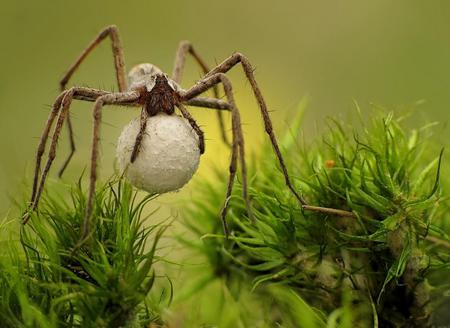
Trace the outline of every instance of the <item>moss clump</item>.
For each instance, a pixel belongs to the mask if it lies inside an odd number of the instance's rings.
[[[166,226],[144,223],[148,218],[154,221],[154,215],[144,216],[143,207],[155,197],[148,196],[140,200],[127,182],[113,180],[97,190],[93,219],[92,239],[80,248],[76,248],[85,209],[85,194],[79,184],[65,194],[57,184],[51,185],[43,197],[38,213],[33,213],[29,224],[19,229],[20,233],[9,241],[3,241],[0,262],[0,322],[2,327],[198,327],[208,325],[223,327],[341,327],[429,327],[448,324],[450,273],[450,223],[447,199],[448,182],[441,173],[446,169],[442,152],[432,144],[429,128],[407,129],[401,120],[390,114],[353,126],[330,119],[328,132],[313,144],[306,146],[300,143],[297,135],[288,134],[282,138],[280,144],[296,188],[310,204],[352,211],[356,217],[336,217],[322,213],[303,211],[290,193],[271,153],[270,145],[264,145],[260,156],[254,156],[249,168],[254,224],[247,216],[239,182],[230,202],[229,221],[232,233],[226,240],[218,214],[223,201],[225,179],[222,170],[214,180],[196,182],[196,194],[182,212],[187,227],[192,233],[177,237],[186,253],[187,266],[181,266],[183,273],[174,286],[156,278],[154,262],[167,259],[156,256],[157,244]],[[0,233],[5,236],[12,231],[11,224],[0,226]],[[300,119],[292,124],[292,131],[299,131]]]
[[[436,149],[429,137],[429,128],[407,130],[392,113],[361,124],[358,128],[330,119],[328,132],[313,145],[300,146],[297,136],[286,136],[282,141],[282,148],[296,187],[311,204],[352,211],[357,218],[343,218],[301,210],[285,186],[283,176],[276,168],[275,159],[269,156],[256,157],[252,164],[251,192],[255,224],[248,219],[238,187],[232,198],[229,218],[233,233],[227,241],[221,233],[217,215],[212,209],[220,206],[223,195],[216,181],[204,183],[187,219],[189,228],[204,239],[204,251],[216,273],[228,281],[242,280],[252,285],[255,291],[262,291],[274,284],[286,286],[327,317],[343,305],[344,298],[351,301],[352,326],[413,327],[426,327],[442,319],[439,310],[445,300],[444,296],[449,284],[449,257],[448,212],[445,206],[444,189],[440,182],[443,152]],[[263,154],[270,153],[270,146],[266,145]],[[436,275],[447,278],[435,279]]]
[[[85,210],[85,194],[79,185],[70,191],[71,204],[67,204],[57,185],[51,186],[43,199],[38,213],[33,213],[29,224],[20,228],[19,239],[6,242],[0,260],[0,321],[2,327],[140,327],[159,320],[158,308],[160,304],[152,299],[151,292],[156,277],[153,267],[157,243],[165,228],[157,225],[143,226],[146,217],[142,215],[143,207],[154,198],[150,196],[138,201],[130,185],[120,181],[113,181],[98,189],[95,200],[94,225],[92,239],[81,248],[75,250],[79,236]]]

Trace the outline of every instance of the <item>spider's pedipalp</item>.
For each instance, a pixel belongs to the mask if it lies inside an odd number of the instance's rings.
[[[180,103],[180,104],[177,105],[181,112],[184,118],[188,120],[189,123],[199,138],[199,145],[200,155],[204,154],[205,150],[204,132],[200,128],[195,120],[191,115],[184,105]]]

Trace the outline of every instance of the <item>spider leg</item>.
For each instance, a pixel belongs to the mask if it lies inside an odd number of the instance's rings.
[[[111,40],[112,44],[112,49],[117,80],[120,92],[125,92],[127,89],[127,83],[126,78],[124,58],[123,47],[119,36],[118,29],[114,24],[103,29],[89,44],[82,52],[78,57],[74,63],[70,66],[68,70],[60,81],[60,86],[61,90],[64,90],[67,84],[74,73],[79,67],[86,57],[105,39],[109,36]]]
[[[265,130],[268,135],[272,145],[272,147],[277,157],[283,173],[285,180],[287,186],[296,198],[300,204],[302,209],[320,212],[329,214],[347,217],[356,217],[353,213],[348,211],[336,209],[313,206],[309,205],[299,193],[295,189],[292,184],[274,132],[268,109],[259,87],[254,76],[254,70],[248,59],[240,53],[235,53],[213,69],[201,80],[193,87],[185,92],[183,96],[186,99],[191,99],[202,93],[202,87],[208,79],[220,73],[226,73],[235,66],[240,63],[246,76],[250,83],[254,94],[259,106],[262,117],[264,122]]]
[[[95,194],[95,187],[97,179],[97,166],[99,149],[101,121],[102,117],[102,109],[104,105],[117,104],[131,104],[139,101],[139,94],[136,92],[127,92],[123,93],[115,93],[107,94],[97,98],[94,105],[93,112],[94,125],[93,126],[93,134],[91,156],[90,178],[89,191],[85,215],[82,227],[80,240],[78,246],[88,238],[90,234],[90,224],[93,211]]]
[[[65,91],[64,91],[59,95],[54,104],[46,124],[40,140],[37,153],[32,195],[30,205],[30,210],[33,211],[37,208],[45,183],[46,178],[56,155],[57,144],[64,121],[67,117],[68,112],[73,99],[89,101],[95,101],[97,98],[111,94],[106,91],[88,88],[80,88],[74,87]],[[52,136],[52,140],[46,164],[39,181],[39,176],[42,158],[51,128],[58,111],[60,111],[56,125]],[[29,212],[23,216],[23,223],[26,224],[29,219]],[[121,104],[126,105],[133,105],[133,101],[125,102],[124,100]]]
[[[195,131],[199,138],[199,146],[200,154],[204,154],[205,150],[204,133],[203,132],[198,125],[187,109],[183,104],[180,103],[177,105],[184,118],[188,120],[194,131]]]
[[[32,192],[30,204],[32,204],[34,200],[36,195],[38,182],[39,178],[40,168],[42,157],[45,151],[45,148],[51,128],[61,106],[63,99],[67,92],[63,91],[57,98],[52,106],[52,109],[49,115],[43,131],[41,136],[37,151],[36,158],[35,168],[33,182]]]
[[[225,73],[239,63],[241,63],[247,78],[250,82],[255,96],[259,105],[265,126],[265,130],[269,137],[276,155],[277,157],[284,175],[286,184],[302,206],[306,205],[306,201],[296,191],[291,182],[287,169],[276,138],[274,133],[267,106],[257,83],[254,77],[253,69],[247,58],[240,53],[236,53],[231,56],[209,72],[205,77],[205,79],[218,73]],[[197,92],[194,88],[187,91],[186,97],[190,97],[195,96]]]
[[[191,106],[207,108],[213,109],[220,110],[230,111],[230,104],[227,102],[219,99],[206,97],[196,97],[185,101],[185,104]]]
[[[199,55],[194,48],[191,42],[187,41],[181,41],[176,54],[172,78],[176,83],[180,84],[182,80],[182,76],[184,71],[186,59],[187,55],[190,54],[202,69],[204,74],[206,74],[210,71],[209,67],[203,59]],[[227,146],[231,146],[226,133],[224,120],[222,112],[218,111],[217,115],[219,123],[221,135],[223,141]],[[216,85],[212,87],[213,90],[213,94],[216,99],[219,98],[219,92]]]
[[[68,91],[64,93],[61,105],[62,108],[58,118],[54,132],[53,131],[52,141],[49,152],[47,161],[40,179],[39,184],[37,182],[37,175],[39,174],[40,166],[40,162],[42,155],[39,155],[40,151],[44,151],[47,138],[41,140],[40,149],[38,149],[38,153],[36,165],[36,169],[34,181],[34,185],[39,187],[33,187],[33,197],[31,203],[31,211],[33,211],[37,208],[44,186],[45,181],[49,171],[52,163],[56,155],[56,148],[59,137],[64,121],[66,114],[69,109],[73,98],[73,91]],[[29,221],[30,217],[30,212],[27,212],[23,218],[23,224],[25,224]],[[49,130],[51,124],[47,124]],[[50,116],[53,114],[51,112]],[[48,137],[48,131],[47,134]]]
[[[32,204],[36,195],[39,177],[41,163],[42,157],[44,153],[49,134],[57,114],[60,109],[63,100],[66,95],[71,98],[88,101],[95,101],[96,98],[107,93],[106,91],[89,88],[72,88],[69,90],[65,90],[58,96],[53,105],[45,126],[44,130],[41,136],[36,156],[35,172],[34,174],[32,194],[31,199]]]
[[[206,91],[219,83],[222,83],[232,115],[232,129],[233,133],[232,150],[232,155],[229,169],[230,175],[224,204],[221,212],[221,216],[226,236],[228,236],[229,231],[226,220],[227,213],[236,173],[237,160],[239,159],[240,163],[242,178],[242,188],[243,196],[249,218],[254,222],[254,217],[251,208],[250,198],[248,193],[247,170],[245,159],[244,141],[240,118],[240,113],[235,102],[231,83],[226,75],[222,73],[218,73],[209,76],[198,83],[192,88],[186,91],[186,93],[182,95],[182,101],[188,101],[194,97]]]
[[[142,140],[145,133],[147,121],[147,115],[146,111],[142,108],[140,119],[140,129],[136,137],[136,139],[131,156],[131,164],[135,161],[140,150]],[[181,104],[177,104],[178,107],[183,116],[183,117],[187,119],[199,138],[199,145],[200,153],[203,154],[205,150],[204,136],[203,132],[198,125],[186,108]],[[214,103],[217,106],[225,107],[228,103],[212,98],[200,98],[201,105]]]
[[[82,52],[73,64],[69,68],[68,70],[60,81],[60,87],[61,91],[65,90],[70,79],[74,73],[89,54],[105,39],[109,36],[111,40],[117,81],[120,92],[125,92],[127,89],[126,77],[124,60],[123,47],[119,35],[117,27],[112,25],[103,29],[96,37]],[[70,148],[70,152],[59,171],[58,176],[61,177],[73,156],[76,150],[73,128],[71,117],[69,111],[66,118],[69,136]]]
[[[141,109],[140,122],[140,129],[137,135],[131,156],[130,162],[132,163],[135,161],[140,150],[142,140],[146,130],[147,120],[147,113],[145,109],[143,109],[145,108]]]
[[[73,127],[71,118],[70,113],[67,113],[67,117],[66,119],[68,131],[69,138],[70,152],[66,159],[62,165],[58,173],[58,177],[61,178],[64,172],[71,160],[76,150],[75,138],[74,135]]]

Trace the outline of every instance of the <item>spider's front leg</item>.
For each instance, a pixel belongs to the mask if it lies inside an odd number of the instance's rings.
[[[221,218],[225,234],[227,237],[229,234],[229,230],[226,218],[227,212],[229,207],[229,203],[235,179],[238,159],[239,159],[241,168],[243,196],[249,218],[254,222],[254,217],[251,209],[251,205],[248,191],[247,166],[246,168],[244,141],[240,118],[240,113],[234,99],[231,83],[225,74],[219,73],[207,77],[181,95],[182,101],[186,102],[222,82],[227,99],[229,108],[232,114],[232,130],[233,134],[232,143],[232,154],[229,169],[229,179],[224,204],[221,213]]]

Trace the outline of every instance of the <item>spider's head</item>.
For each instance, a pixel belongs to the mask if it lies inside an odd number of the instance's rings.
[[[161,83],[165,81],[175,92],[180,87],[156,66],[148,63],[147,63],[137,65],[131,69],[128,75],[129,83],[129,90],[135,90],[145,88],[147,92],[151,92],[157,83]]]

